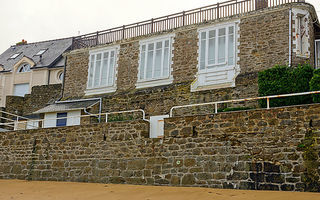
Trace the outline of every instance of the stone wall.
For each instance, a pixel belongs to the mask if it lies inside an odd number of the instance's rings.
[[[5,111],[11,113],[16,114],[21,116],[31,114],[36,111],[46,106],[48,103],[52,103],[56,100],[61,96],[61,84],[54,84],[52,85],[48,85],[36,86],[32,87],[32,89],[31,94],[28,94],[24,96],[26,97],[11,96],[7,96],[6,99],[6,106]]]
[[[144,121],[115,122],[89,125],[10,132],[0,135],[0,179],[15,179],[69,181],[159,185],[182,186],[196,186],[220,188],[227,188],[269,190],[312,191],[320,192],[319,169],[319,157],[320,147],[317,142],[320,138],[319,130],[320,126],[320,104],[309,105],[261,110],[257,110],[185,117],[170,118],[165,120],[165,135],[163,139],[148,139],[148,123]]]

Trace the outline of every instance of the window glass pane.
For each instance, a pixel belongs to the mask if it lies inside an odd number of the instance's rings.
[[[139,76],[140,80],[144,79],[144,74],[145,60],[145,51],[143,51],[141,52],[140,63],[140,78]]]
[[[205,55],[206,47],[206,40],[202,40],[200,44],[200,48],[201,46],[200,51],[200,69],[205,69],[205,61],[206,53]]]
[[[67,117],[67,113],[57,113],[57,117],[56,124],[57,127],[62,126],[66,126],[67,124],[67,118],[64,117]],[[57,119],[59,118],[65,118],[63,119]]]
[[[225,50],[226,43],[225,28],[221,29],[219,29],[218,46],[218,63],[222,63],[225,62],[225,52],[226,48]]]
[[[234,48],[235,50],[234,43],[234,38],[233,29],[231,33],[230,31],[230,28],[234,28],[232,27],[229,28],[228,48],[228,65],[233,65],[234,63],[235,52],[233,51],[235,51]]]
[[[163,75],[164,77],[168,77],[169,75],[169,55],[170,51],[169,53],[169,48],[165,48],[164,50],[163,63]]]
[[[114,71],[115,61],[116,63],[115,59],[115,55],[114,51],[111,51],[110,61],[109,66],[108,81],[108,86],[109,86],[113,85],[114,79]]]
[[[165,47],[169,47],[169,40],[166,40],[165,43]]]
[[[153,44],[149,44],[148,47],[147,59],[146,74],[146,78],[148,79],[152,78],[152,74],[153,62],[153,57],[154,53],[153,48],[154,48],[154,44],[152,43]]]
[[[213,31],[209,31],[209,38],[211,38],[215,37],[216,33],[216,30],[211,30]]]
[[[88,81],[88,87],[90,88],[92,87],[93,79],[93,72],[95,59],[95,55],[91,55],[91,59],[89,69],[89,73],[88,78],[89,76]]]
[[[219,29],[218,33],[219,31],[219,36],[224,36],[226,33],[226,29],[224,28],[223,28]]]
[[[206,38],[206,32],[202,32],[201,35],[201,40],[205,40]]]
[[[208,55],[208,65],[212,65],[215,64],[215,54],[216,38],[213,38],[209,39]]]
[[[103,55],[103,61],[101,75],[101,86],[106,86],[107,84],[107,80],[108,66],[109,52],[105,52]]]
[[[156,45],[156,50],[155,61],[154,74],[154,78],[157,78],[161,76],[161,68],[162,52],[162,42],[157,42]]]
[[[99,54],[97,54],[95,67],[94,76],[94,87],[96,87],[100,85],[100,76],[101,60],[101,53]]]

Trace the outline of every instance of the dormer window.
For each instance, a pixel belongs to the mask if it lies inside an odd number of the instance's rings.
[[[31,68],[30,64],[26,63],[24,63],[20,65],[17,71],[17,73],[22,73],[31,71],[30,70],[30,66]]]
[[[46,52],[47,49],[43,49],[39,51],[35,56],[40,56],[45,52]]]
[[[12,55],[9,59],[14,59],[18,57],[21,53],[16,53]]]

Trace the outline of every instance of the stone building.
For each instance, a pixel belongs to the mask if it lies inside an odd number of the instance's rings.
[[[91,112],[99,113],[143,109],[148,117],[157,121],[161,120],[168,115],[170,108],[174,106],[251,97],[258,97],[257,75],[259,71],[267,69],[277,65],[288,65],[293,66],[306,62],[317,68],[319,62],[319,53],[320,25],[314,7],[308,3],[296,1],[274,5],[267,1],[259,1],[240,3],[235,3],[215,5],[196,10],[183,12],[177,17],[170,18],[166,17],[153,19],[147,25],[125,26],[121,29],[112,29],[92,34],[76,37],[73,42],[73,50],[64,54],[66,58],[66,68],[62,100],[67,100],[66,104],[73,100],[80,101],[95,98],[100,102],[100,109]],[[214,107],[200,107],[196,109],[183,111],[189,114],[213,112]],[[59,115],[62,101],[56,108],[50,104],[50,115]],[[75,106],[73,110],[83,111],[82,106]],[[244,103],[250,107],[255,107],[256,103]],[[36,113],[45,113],[49,116],[46,108]],[[68,112],[64,112],[63,116],[67,116]]]

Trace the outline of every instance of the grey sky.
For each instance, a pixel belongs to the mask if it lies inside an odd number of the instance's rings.
[[[24,39],[31,42],[74,36],[81,34],[89,33],[110,28],[166,15],[203,6],[214,4],[226,0],[117,0],[113,1],[109,0],[0,0],[0,10],[1,14],[0,21],[0,54],[12,45]],[[320,17],[320,0],[306,0],[315,6]]]

